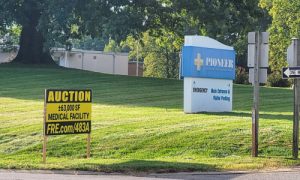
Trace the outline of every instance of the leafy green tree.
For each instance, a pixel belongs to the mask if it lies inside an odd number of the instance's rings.
[[[182,22],[174,30],[179,36],[195,34],[209,36],[216,39],[225,44],[233,46],[237,53],[237,65],[246,66],[247,37],[248,32],[257,30],[264,31],[266,30],[270,22],[270,18],[266,10],[263,9],[258,6],[259,0],[236,1],[228,0],[212,0],[208,1],[196,0],[183,1],[179,0],[175,0],[169,3],[172,4],[174,11],[177,17],[178,21]]]
[[[109,44],[106,44],[104,48],[104,52],[122,52],[122,51],[121,47],[117,44],[117,42],[111,39],[110,39],[108,43]]]
[[[157,20],[159,14],[164,14],[166,9],[161,2],[156,0],[140,1],[125,0],[121,1],[93,0],[8,0],[0,0],[0,27],[4,28],[13,24],[19,24],[22,28],[20,39],[20,48],[15,61],[26,63],[53,63],[49,51],[50,47],[57,42],[63,43],[70,39],[74,39],[79,38],[85,35],[90,35],[93,37],[110,37],[119,41],[124,38],[129,34],[137,34],[142,31],[145,31],[149,28],[154,28],[158,25]]]
[[[172,10],[168,15],[169,19],[159,19],[162,26],[161,28],[147,31],[147,36],[144,35],[140,40],[142,45],[142,52],[148,52],[146,53],[141,53],[145,61],[145,75],[149,76],[166,77],[177,77],[178,73],[178,54],[183,44],[184,35],[192,35],[196,34],[200,35],[209,36],[234,47],[237,53],[237,65],[246,67],[247,39],[247,35],[249,31],[261,30],[265,30],[270,22],[270,18],[266,10],[264,10],[258,6],[258,0],[241,1],[217,0],[207,1],[195,0],[187,1],[175,0],[173,1],[165,1],[165,6],[170,8]],[[133,57],[136,56],[136,48],[130,48],[134,51],[130,53]],[[132,44],[137,45],[136,40],[131,40]],[[177,65],[177,72],[174,71]]]
[[[10,27],[7,27],[1,31],[0,32],[0,49],[6,52],[15,51],[18,49],[16,45],[19,43],[19,38],[21,30],[20,27],[14,24]]]
[[[286,52],[287,48],[291,42],[291,38],[295,37],[300,38],[300,0],[288,0],[290,1],[283,0],[260,0],[260,6],[268,10],[269,13],[272,18],[272,23],[269,29],[270,35],[270,67],[272,71],[279,73],[283,67],[287,65],[286,56]]]
[[[165,31],[167,30],[160,29],[161,36],[157,37],[151,35],[150,31],[144,32],[137,40],[131,36],[128,37],[126,41],[121,44],[130,48],[131,50],[129,54],[129,58],[133,60],[139,59],[139,61],[144,61],[144,76],[150,77],[171,78],[178,78],[179,60],[179,54],[180,48],[182,44],[182,37],[177,37],[174,33]]]
[[[141,51],[152,53],[147,59],[150,64],[150,59],[163,61],[163,71],[165,71],[163,77],[176,77],[178,73],[174,71],[178,65],[178,53],[183,42],[184,35],[193,34],[206,35],[217,39],[226,44],[236,46],[238,63],[243,64],[245,61],[245,52],[247,45],[246,37],[248,32],[257,29],[263,30],[268,23],[267,13],[257,6],[258,0],[241,1],[219,0],[204,1],[200,0],[192,0],[188,1],[176,0],[149,0],[145,1],[139,0],[110,1],[104,0],[28,0],[24,1],[18,0],[0,0],[0,29],[16,24],[23,28],[20,35],[20,49],[16,61],[24,63],[49,63],[53,62],[49,53],[49,49],[56,43],[63,44],[70,40],[79,39],[83,37],[89,36],[93,39],[96,37],[102,39],[111,39],[115,40],[117,45],[122,39],[124,39],[130,34],[135,39],[134,45],[138,39]],[[147,32],[153,40],[144,39],[140,32]],[[146,59],[147,54],[139,53]],[[107,48],[112,49],[111,44],[107,44]],[[157,66],[162,63],[153,63]],[[146,72],[151,69],[146,67]],[[131,47],[133,50],[138,48]]]
[[[72,42],[74,48],[88,50],[103,51],[107,40],[106,40],[102,38],[93,38],[90,36],[83,36],[82,38],[78,39],[73,39]]]

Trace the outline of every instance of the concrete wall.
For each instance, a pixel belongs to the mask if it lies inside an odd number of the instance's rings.
[[[111,74],[128,75],[128,54],[126,53],[105,53],[97,51],[90,51],[76,50],[68,52],[66,52],[63,50],[54,50],[54,52],[52,56],[55,57],[60,56],[59,61],[59,65],[65,67],[86,70],[96,72]],[[64,60],[67,59],[67,61]]]

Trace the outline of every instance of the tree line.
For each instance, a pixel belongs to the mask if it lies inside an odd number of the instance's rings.
[[[0,34],[6,34],[15,27],[20,27],[19,50],[15,62],[34,64],[39,63],[53,63],[49,49],[57,44],[63,45],[70,40],[78,44],[82,41],[101,44],[101,50],[130,51],[130,58],[143,60],[145,64],[145,72],[147,76],[174,78],[178,77],[178,64],[181,47],[183,43],[184,35],[202,35],[214,38],[227,45],[234,46],[236,52],[237,66],[246,68],[247,54],[247,34],[251,31],[270,31],[270,72],[278,73],[282,66],[286,65],[285,60],[285,51],[292,37],[299,37],[300,1],[296,0],[287,1],[283,0],[249,0],[245,1],[219,0],[149,0],[145,1],[141,0],[30,0],[23,1],[19,0],[0,0]]]

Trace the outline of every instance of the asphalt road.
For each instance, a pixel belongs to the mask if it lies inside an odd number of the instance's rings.
[[[0,170],[0,180],[94,180],[98,179],[105,180],[296,180],[300,179],[300,169],[291,169],[287,170],[265,172],[223,172],[203,173],[199,172],[191,173],[178,173],[156,174],[147,174],[131,175],[113,174],[109,174],[90,172],[64,171],[28,171]]]

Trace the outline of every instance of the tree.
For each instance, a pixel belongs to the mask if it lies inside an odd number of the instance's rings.
[[[163,29],[161,30],[162,36],[159,38],[152,37],[146,34],[145,38],[144,43],[147,48],[145,48],[146,52],[148,52],[148,54],[145,53],[145,75],[151,76],[151,75],[156,73],[160,73],[159,77],[168,78],[178,78],[179,68],[179,55],[181,47],[183,43],[183,37],[178,37],[175,33],[165,30],[167,29]]]
[[[104,48],[104,52],[122,52],[122,50],[120,46],[115,42],[117,41],[115,41],[111,39],[110,39],[108,43],[109,44],[106,44]]]
[[[169,78],[178,78],[179,62],[179,53],[182,43],[183,37],[178,37],[173,33],[168,31],[168,32],[164,29],[159,29],[160,35],[159,37],[151,35],[150,31],[144,32],[137,40],[131,36],[127,37],[126,41],[121,43],[123,48],[128,47],[130,48],[129,59],[136,60],[138,55],[139,61],[144,61],[144,76],[150,77]]]
[[[0,0],[0,26],[4,28],[13,24],[19,24],[22,28],[20,39],[20,48],[15,61],[25,63],[53,63],[48,49],[56,42],[65,43],[68,39],[79,38],[85,35],[90,35],[93,37],[98,37],[107,36],[119,41],[124,38],[129,34],[136,34],[149,28],[155,28],[157,25],[156,20],[159,14],[165,14],[164,7],[160,1],[153,0],[143,1],[138,0],[136,1],[129,0],[119,1],[95,0],[9,0]]]
[[[248,32],[258,30],[262,31],[266,30],[270,22],[270,19],[266,11],[258,6],[259,0],[245,0],[241,1],[223,0],[209,0],[211,1],[195,0],[183,1],[179,0],[175,0],[171,3],[175,13],[178,18],[176,19],[184,23],[178,24],[177,28],[174,28],[179,36],[182,36],[188,34],[195,34],[209,36],[216,39],[225,44],[233,46],[237,53],[237,64],[244,66],[246,65],[247,36]]]
[[[20,27],[14,24],[10,27],[6,27],[5,29],[0,30],[0,37],[3,37],[0,40],[0,50],[4,51],[5,52],[17,51],[17,49],[18,49],[16,45],[19,43],[20,29]]]
[[[260,30],[265,30],[269,24],[270,20],[266,10],[261,9],[258,5],[258,0],[241,1],[217,0],[206,1],[198,0],[184,1],[178,0],[168,1],[164,1],[166,7],[170,7],[171,11],[168,15],[168,19],[159,19],[162,27],[158,29],[152,29],[143,34],[143,37],[139,38],[143,46],[141,51],[144,59],[145,71],[145,76],[152,76],[170,78],[170,77],[175,78],[178,76],[178,68],[179,54],[183,41],[184,35],[200,35],[209,36],[234,47],[237,53],[237,65],[246,67],[247,35],[249,31]],[[138,40],[131,40],[132,43],[130,56],[136,56],[136,43],[133,43]]]
[[[286,56],[286,52],[287,48],[291,42],[291,38],[295,37],[300,38],[300,11],[299,13],[300,5],[300,0],[292,0],[288,1],[284,0],[260,0],[260,6],[267,9],[272,18],[272,23],[269,29],[270,35],[270,67],[272,71],[276,73],[280,73],[282,68],[287,65]]]
[[[107,40],[106,40],[102,38],[93,38],[90,36],[83,36],[82,38],[78,39],[74,39],[72,40],[72,44],[74,48],[88,50],[103,51]],[[57,47],[56,45],[55,47]]]
[[[4,1],[0,1],[0,17],[1,27],[9,26],[12,24],[19,24],[22,28],[19,45],[20,45],[17,57],[16,57],[15,61],[19,62],[28,63],[51,63],[53,62],[50,55],[49,51],[45,51],[44,44],[46,40],[43,35],[41,29],[38,29],[38,25],[40,24],[40,19],[47,14],[43,11],[48,4],[41,0],[28,0],[24,1],[16,0],[7,1],[3,0]]]

